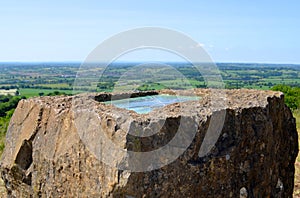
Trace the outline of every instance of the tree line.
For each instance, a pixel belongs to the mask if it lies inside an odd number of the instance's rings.
[[[8,95],[9,96],[1,95],[0,96],[0,117],[3,117],[7,115],[7,112],[11,110],[16,108],[18,104],[18,102],[22,99],[26,99],[26,97],[22,96],[23,97],[18,96],[14,96]]]

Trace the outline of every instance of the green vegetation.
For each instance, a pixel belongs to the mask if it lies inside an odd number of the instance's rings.
[[[298,112],[300,108],[300,88],[298,87],[293,87],[286,85],[277,85],[273,87],[272,86],[272,90],[276,91],[280,91],[284,93],[285,95],[285,102],[290,109],[294,110],[298,109],[297,113]]]
[[[19,94],[28,98],[36,96],[40,96],[55,95],[70,95],[74,92],[70,90],[58,90],[44,89],[40,89],[26,88],[22,88],[18,91],[21,93]],[[80,92],[76,92],[74,93],[78,93]]]
[[[19,101],[19,100],[24,99],[26,98],[24,97],[15,96],[7,95],[9,96],[0,95],[0,117],[4,117],[8,115],[9,114],[11,110],[15,109]]]

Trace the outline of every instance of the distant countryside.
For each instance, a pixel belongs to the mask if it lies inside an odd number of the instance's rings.
[[[0,94],[6,95],[16,93],[19,95],[27,97],[46,95],[55,91],[63,92],[70,95],[73,91],[77,92],[92,91],[112,91],[116,83],[123,74],[136,64],[126,63],[116,63],[110,66],[103,71],[103,67],[98,67],[90,68],[92,74],[103,72],[101,79],[97,78],[94,82],[89,81],[89,84],[85,84],[81,86],[74,87],[73,84],[80,66],[80,63],[20,63],[2,63],[0,66],[1,70],[0,77]],[[300,87],[300,65],[262,64],[249,64],[227,63],[216,64],[220,70],[226,88],[230,89],[243,88],[267,90],[278,84],[294,87]],[[185,63],[169,63],[189,80],[190,85],[197,88],[204,88],[207,86],[202,77],[196,69],[190,65]],[[161,79],[159,83],[149,81],[138,89],[145,90],[169,88],[181,88],[180,79],[174,79],[162,70],[159,75],[165,75],[165,79]],[[154,64],[153,71],[159,69]],[[149,68],[147,72],[152,72]]]

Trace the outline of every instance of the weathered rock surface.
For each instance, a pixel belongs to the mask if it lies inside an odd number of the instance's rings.
[[[292,197],[294,182],[294,164],[298,151],[298,141],[295,121],[289,109],[285,106],[282,94],[278,92],[246,90],[225,90],[220,98],[212,94],[210,90],[196,89],[195,93],[203,98],[199,101],[172,104],[144,115],[98,102],[113,98],[122,98],[122,94],[116,95],[103,94],[99,96],[87,95],[68,97],[44,97],[21,100],[12,118],[8,131],[5,150],[1,160],[1,172],[9,197]],[[152,158],[146,154],[168,145],[166,154],[160,153]],[[183,139],[178,142],[172,142],[181,131]],[[112,142],[115,148],[107,146],[108,142]],[[160,93],[170,93],[166,89]],[[184,91],[179,94],[190,94]],[[134,156],[135,152],[142,155]]]

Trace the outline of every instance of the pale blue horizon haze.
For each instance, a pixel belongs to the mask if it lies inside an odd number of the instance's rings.
[[[45,62],[68,61],[83,61],[89,53],[103,41],[111,36],[123,31],[140,27],[161,27],[179,31],[189,36],[201,44],[215,62],[245,62],[268,63],[287,63],[300,64],[300,1],[274,1],[265,0],[243,1],[219,1],[215,0],[207,1],[156,0],[150,1],[143,0],[109,1],[81,1],[77,0],[69,1],[36,1],[32,0],[22,1],[11,0],[13,1],[0,1],[0,62]],[[139,61],[150,60],[153,56],[158,59],[172,59],[172,56],[160,55],[156,52],[147,52],[130,56],[123,60]]]

